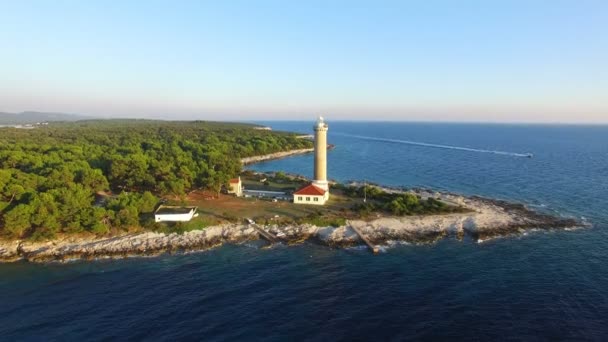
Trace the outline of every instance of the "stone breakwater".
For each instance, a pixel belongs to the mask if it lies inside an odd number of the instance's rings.
[[[373,244],[383,244],[389,241],[401,241],[415,243],[429,243],[445,237],[463,238],[467,237],[479,241],[494,237],[519,233],[527,229],[555,229],[582,226],[576,220],[552,216],[532,211],[522,205],[501,201],[475,197],[465,197],[442,193],[441,199],[466,206],[471,212],[445,215],[392,217],[380,217],[369,221],[359,220],[348,221],[346,225],[339,227],[317,227],[310,224],[262,227],[286,244],[295,244],[307,241],[332,247],[345,247],[362,244],[361,239],[351,227],[356,226]],[[261,238],[253,227],[242,224],[226,224],[180,234],[168,234],[149,232],[109,237],[68,237],[45,242],[17,241],[0,241],[0,261],[7,262],[23,260],[33,262],[65,261],[78,259],[121,258],[132,256],[151,256],[166,253],[178,253],[208,249],[226,243],[238,243]]]
[[[314,152],[314,148],[307,148],[303,149],[297,149],[293,150],[274,153],[265,155],[248,157],[241,159],[241,164],[246,165],[256,163],[264,161],[279,159],[295,155],[310,153]]]

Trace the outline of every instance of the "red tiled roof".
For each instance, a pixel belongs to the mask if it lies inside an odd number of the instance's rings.
[[[231,178],[229,182],[232,184],[234,184],[239,183],[240,179],[238,178],[233,178],[232,180]]]
[[[327,192],[323,189],[319,187],[312,184],[309,184],[300,189],[295,192],[294,193],[294,194],[299,195],[311,195],[322,196]]]

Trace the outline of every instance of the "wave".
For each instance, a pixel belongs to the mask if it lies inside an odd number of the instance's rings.
[[[355,135],[343,133],[336,132],[332,134],[334,134],[342,136],[374,141],[379,141],[384,142],[405,144],[410,145],[427,147],[470,152],[484,153],[488,153],[500,155],[504,155],[518,157],[524,157],[529,158],[533,155],[529,153],[522,153],[494,150],[480,149],[450,145],[446,145],[430,143],[406,140],[382,138],[367,136]]]
[[[366,245],[353,245],[355,246],[351,246],[344,248],[345,250],[358,251],[363,251],[368,249],[368,246]]]

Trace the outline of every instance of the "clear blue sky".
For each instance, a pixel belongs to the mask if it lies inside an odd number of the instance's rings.
[[[330,119],[464,121],[608,122],[608,1],[561,0],[463,1],[152,1],[0,1],[0,111],[56,111],[111,116],[217,119],[308,119],[322,113]]]

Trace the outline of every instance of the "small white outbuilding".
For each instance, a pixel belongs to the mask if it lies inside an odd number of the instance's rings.
[[[190,221],[193,217],[197,217],[199,215],[196,213],[197,207],[170,206],[161,206],[155,211],[155,222],[186,222]]]

